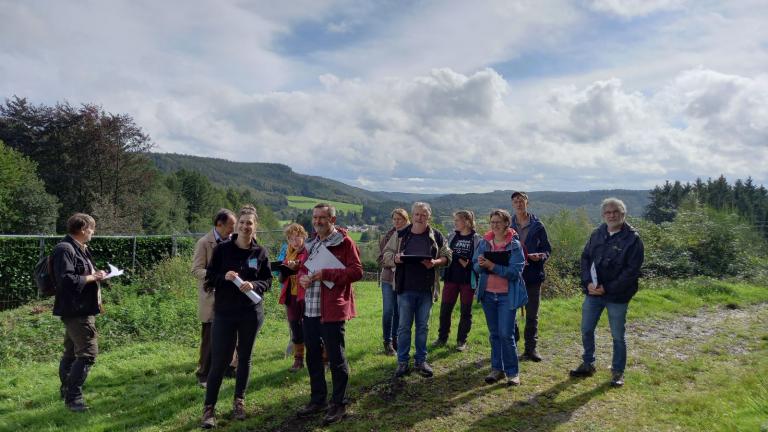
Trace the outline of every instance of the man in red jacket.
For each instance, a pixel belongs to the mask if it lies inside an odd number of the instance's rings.
[[[311,384],[311,398],[309,403],[298,411],[298,416],[309,416],[326,410],[324,423],[329,424],[341,420],[346,414],[346,394],[349,377],[349,368],[345,353],[344,328],[346,321],[356,316],[352,283],[362,279],[362,267],[357,246],[344,230],[335,226],[336,212],[334,207],[325,203],[319,203],[313,209],[313,225],[316,236],[307,241],[306,246],[309,256],[308,261],[324,247],[342,263],[345,268],[333,269],[324,268],[311,273],[305,267],[299,273],[299,282],[305,289],[305,308],[303,320],[303,327],[306,352],[306,362]],[[328,355],[333,385],[330,404],[326,404],[327,392],[322,355],[323,344]]]

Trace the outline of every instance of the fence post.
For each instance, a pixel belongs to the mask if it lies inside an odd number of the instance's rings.
[[[178,256],[178,251],[176,235],[174,233],[172,236],[172,252],[171,256],[174,257]]]
[[[133,243],[132,262],[132,272],[135,272],[136,262],[137,239],[137,238],[134,234],[133,239]]]
[[[40,237],[39,244],[40,251],[39,258],[40,259],[42,259],[44,255],[45,249],[45,237]],[[36,290],[36,296],[39,300],[41,297],[40,290]]]

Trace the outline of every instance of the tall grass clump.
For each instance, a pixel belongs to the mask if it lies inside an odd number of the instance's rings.
[[[563,209],[555,215],[543,218],[552,248],[552,254],[546,265],[547,278],[542,290],[542,296],[549,298],[561,296],[569,296],[580,292],[579,271],[581,253],[588,238],[594,227],[584,209],[573,211]]]

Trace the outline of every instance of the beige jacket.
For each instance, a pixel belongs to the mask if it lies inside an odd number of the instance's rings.
[[[206,273],[206,269],[213,255],[213,250],[217,244],[212,230],[197,241],[194,252],[192,263],[192,272],[198,281],[198,315],[201,322],[207,323],[213,321],[214,291],[206,292],[204,288]]]
[[[395,255],[401,250],[401,244],[402,238],[396,231],[390,238],[384,247],[382,255],[382,265],[388,267],[394,268],[394,274],[392,282],[392,288],[397,292],[397,266],[394,260]],[[452,252],[448,245],[447,241],[443,240],[443,246],[439,247],[436,240],[433,228],[429,227],[430,237],[434,245],[437,249],[437,258],[445,257],[448,262],[444,265],[434,267],[435,275],[434,280],[434,284],[432,288],[433,302],[437,301],[439,297],[441,288],[440,285],[440,268],[450,266],[452,258]],[[410,230],[412,225],[410,224],[402,230]]]

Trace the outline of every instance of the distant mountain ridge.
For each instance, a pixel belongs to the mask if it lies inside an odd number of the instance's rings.
[[[483,217],[493,208],[511,209],[510,196],[513,190],[498,190],[486,193],[449,194],[443,195],[380,191],[370,191],[327,178],[296,173],[286,165],[274,163],[248,162],[234,162],[221,159],[177,154],[149,153],[148,157],[152,160],[160,171],[168,173],[183,169],[196,171],[204,175],[212,182],[222,186],[248,186],[256,190],[274,210],[289,206],[284,196],[291,195],[314,197],[375,207],[400,205],[409,206],[412,201],[421,200],[429,202],[437,215],[446,218],[456,209],[463,208],[471,209]],[[612,189],[575,192],[540,191],[528,192],[532,211],[541,215],[553,214],[563,209],[585,208],[591,219],[599,220],[599,204],[605,197],[614,196],[626,202],[630,215],[641,216],[649,200],[649,190]]]

